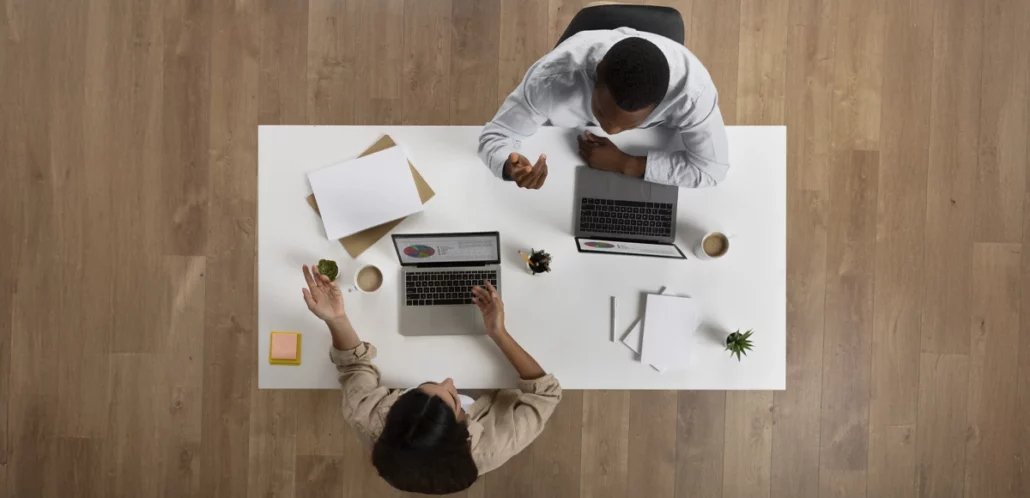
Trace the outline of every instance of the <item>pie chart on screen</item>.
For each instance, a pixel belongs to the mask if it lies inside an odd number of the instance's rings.
[[[423,245],[412,245],[404,248],[403,252],[406,256],[419,259],[431,257],[435,254],[435,249],[429,246]]]
[[[616,247],[612,244],[604,242],[598,242],[590,241],[583,244],[589,247],[593,247],[603,249],[608,249]]]

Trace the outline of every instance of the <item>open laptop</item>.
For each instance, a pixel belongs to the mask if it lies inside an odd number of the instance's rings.
[[[597,170],[584,166],[576,168],[576,189],[574,211],[574,231],[580,252],[639,255],[685,259],[684,255],[674,243],[676,231],[676,216],[678,205],[678,187],[661,185],[616,173]]]
[[[500,293],[501,287],[499,232],[470,233],[396,234],[391,236],[402,268],[400,300],[400,334],[407,336],[485,334],[485,328],[481,314],[472,300],[472,287],[489,280]]]

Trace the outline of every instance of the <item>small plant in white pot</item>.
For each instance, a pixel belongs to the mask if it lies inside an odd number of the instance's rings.
[[[738,330],[728,335],[725,342],[726,350],[730,351],[732,358],[735,354],[739,362],[742,354],[747,357],[747,351],[752,350],[753,346],[753,342],[750,339],[754,331],[750,329],[742,334],[738,328]]]

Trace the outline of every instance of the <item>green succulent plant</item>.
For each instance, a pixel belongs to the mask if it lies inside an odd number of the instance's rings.
[[[750,329],[744,333],[741,333],[739,329],[738,330],[728,335],[726,339],[726,350],[730,351],[731,357],[735,355],[740,362],[741,355],[747,356],[747,352],[753,348],[753,342],[749,339],[753,334],[753,330]]]
[[[337,264],[334,260],[322,259],[318,263],[317,268],[319,273],[328,277],[331,281],[335,281],[339,274],[339,269]]]

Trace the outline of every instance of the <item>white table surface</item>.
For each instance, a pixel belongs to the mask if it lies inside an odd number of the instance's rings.
[[[785,389],[786,346],[786,129],[782,127],[728,127],[731,167],[728,178],[715,189],[680,189],[676,244],[689,256],[686,260],[578,253],[572,232],[574,168],[582,163],[576,153],[575,130],[545,127],[521,147],[528,158],[547,152],[550,172],[542,190],[528,191],[493,177],[475,154],[480,127],[368,126],[260,126],[259,131],[258,281],[259,289],[258,350],[260,388],[338,388],[335,369],[329,359],[330,338],[324,325],[308,312],[302,300],[302,264],[329,257],[341,263],[341,285],[348,285],[359,265],[372,263],[383,269],[387,281],[377,294],[344,293],[348,312],[361,338],[377,346],[383,384],[399,388],[451,377],[460,389],[514,387],[516,374],[486,336],[401,337],[398,332],[398,295],[400,266],[388,235],[355,260],[337,242],[327,240],[319,219],[304,199],[311,192],[307,172],[356,156],[386,133],[394,138],[436,193],[422,212],[403,221],[392,233],[500,231],[504,296],[509,331],[566,389]],[[697,332],[709,338],[689,371],[657,373],[621,343],[610,341],[609,296],[619,298],[618,336],[643,312],[644,293],[657,291],[662,285],[697,300],[702,325]],[[269,333],[274,330],[303,332],[301,366],[277,366],[268,364]],[[730,252],[719,260],[701,261],[692,255],[700,233],[714,229],[732,235]],[[721,344],[727,332],[755,328],[755,349],[738,363]],[[622,133],[613,140],[630,153],[647,146],[666,143],[667,135],[653,130]],[[544,249],[553,254],[552,273],[530,276],[517,250]]]

